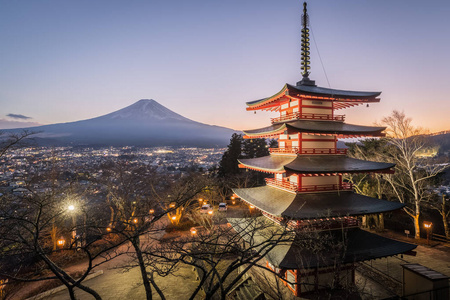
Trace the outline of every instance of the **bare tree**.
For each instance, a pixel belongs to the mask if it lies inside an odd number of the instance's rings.
[[[387,192],[388,184],[383,178],[383,174],[376,173],[372,174],[349,174],[345,175],[345,179],[349,180],[357,193],[371,197],[382,199]],[[381,162],[385,162],[386,160],[388,145],[388,141],[385,139],[373,138],[360,141],[357,143],[347,144],[349,147],[349,156],[360,159]],[[375,226],[378,231],[384,231],[384,218],[383,213],[375,215],[369,215],[363,216],[362,220],[363,220],[362,224],[364,227],[368,227],[371,220],[375,221]]]
[[[430,196],[429,189],[429,180],[448,167],[444,164],[431,164],[419,155],[420,151],[424,149],[425,145],[423,138],[425,131],[421,128],[412,125],[412,120],[406,117],[404,112],[394,111],[390,116],[383,118],[382,123],[386,126],[387,138],[391,146],[389,156],[394,163],[396,163],[395,174],[389,175],[385,177],[389,184],[396,199],[402,203],[405,203],[404,211],[413,219],[416,239],[420,239],[420,225],[419,220],[424,202],[428,200]]]
[[[138,164],[134,165],[128,162],[118,161],[110,163],[108,167],[103,168],[104,172],[98,183],[102,185],[108,195],[110,210],[115,213],[109,218],[112,220],[108,227],[111,233],[119,236],[121,240],[129,242],[129,249],[115,255],[121,255],[126,254],[132,257],[133,261],[123,267],[127,269],[134,267],[139,268],[147,299],[152,299],[152,286],[158,293],[162,293],[153,278],[153,273],[147,270],[147,265],[152,262],[145,259],[144,254],[149,245],[141,240],[144,235],[152,239],[152,235],[165,230],[164,217],[168,216],[175,225],[192,206],[198,207],[198,203],[194,197],[205,188],[205,182],[200,174],[193,174],[180,178],[171,178],[167,175],[158,174],[151,168]]]
[[[24,146],[25,145],[25,141],[30,138],[30,136],[34,135],[36,133],[26,130],[21,131],[23,132],[17,133],[6,133],[2,131],[0,131],[0,157],[1,157],[7,152]]]
[[[431,201],[430,206],[434,209],[438,211],[441,216],[444,227],[445,235],[449,240],[450,238],[450,230],[449,226],[448,221],[450,214],[450,204],[448,200],[447,198],[446,200],[445,194],[444,195],[443,193],[440,201],[434,200],[436,201]]]
[[[90,221],[98,218],[86,219],[84,224],[79,226],[72,223],[72,218],[68,209],[68,202],[62,197],[63,193],[59,190],[52,189],[49,193],[32,193],[22,197],[4,197],[0,209],[0,250],[0,258],[3,262],[0,271],[0,275],[14,281],[28,282],[54,279],[58,280],[67,287],[71,299],[75,299],[74,289],[79,288],[90,294],[96,299],[101,299],[98,293],[83,284],[83,281],[91,271],[104,261],[94,263],[95,259],[101,257],[103,253],[116,246],[116,244],[108,245],[99,251],[95,244],[96,240],[77,245],[76,240],[61,239],[59,249],[53,250],[50,236],[56,224],[61,224],[59,233],[66,236],[77,230],[82,231],[91,225]],[[58,260],[58,255],[62,250],[76,253],[86,259],[86,268],[77,280],[63,267],[64,260]],[[45,269],[50,270],[53,275],[42,275]],[[63,226],[68,223],[72,225]]]
[[[194,266],[200,281],[188,298],[193,300],[202,290],[205,294],[204,296],[207,300],[212,298],[225,299],[227,294],[236,286],[251,268],[262,268],[272,272],[265,264],[260,263],[263,258],[278,245],[282,245],[292,241],[292,234],[282,226],[277,226],[263,217],[245,219],[232,219],[233,226],[225,224],[220,225],[216,224],[202,231],[196,232],[190,236],[180,236],[174,239],[163,241],[146,249],[145,253],[149,272],[165,276],[176,271],[182,265]]]

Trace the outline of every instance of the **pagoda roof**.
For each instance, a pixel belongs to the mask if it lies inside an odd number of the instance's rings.
[[[280,104],[292,98],[304,97],[305,98],[319,98],[325,100],[341,102],[360,102],[364,103],[375,102],[379,102],[378,96],[382,93],[380,92],[372,92],[356,91],[342,90],[320,87],[313,85],[295,85],[285,84],[285,86],[277,93],[269,97],[252,101],[246,103],[248,106],[247,110],[264,109]]]
[[[296,220],[303,220],[321,218],[355,216],[393,211],[402,208],[404,204],[397,202],[388,201],[365,196],[349,191],[313,193],[306,193],[296,194],[273,187],[267,186],[262,187],[235,189],[233,191],[237,196],[261,210],[273,216]]]
[[[306,95],[321,96],[328,97],[332,98],[336,100],[343,99],[370,99],[378,96],[382,93],[380,92],[353,91],[347,90],[343,90],[327,88],[317,86],[313,85],[294,85],[286,84],[290,92],[293,91],[297,91],[302,94]]]
[[[348,157],[341,155],[302,155],[292,156],[270,155],[262,157],[247,159],[238,159],[239,163],[248,168],[259,170],[271,173],[280,173],[284,171],[291,171],[295,173],[306,174],[318,174],[341,173],[389,172],[396,164],[362,160]]]
[[[244,132],[248,138],[274,135],[283,133],[287,129],[297,132],[327,134],[333,134],[349,136],[385,136],[382,132],[386,127],[367,126],[348,124],[342,122],[332,121],[322,121],[300,120],[293,120],[295,121],[284,122],[271,125],[263,128],[250,130],[244,130]]]
[[[265,257],[270,263],[278,268],[285,269],[298,269],[302,270],[329,267],[338,264],[346,264],[392,256],[408,252],[416,248],[417,245],[402,242],[383,237],[357,228],[351,228],[317,231],[308,231],[288,232],[280,226],[268,220],[266,222],[267,226],[261,226],[264,220],[257,220],[258,226],[251,225],[255,223],[255,218],[251,219],[240,218],[229,218],[228,220],[231,226],[248,242],[252,245],[263,245],[270,238],[275,242],[280,241]]]

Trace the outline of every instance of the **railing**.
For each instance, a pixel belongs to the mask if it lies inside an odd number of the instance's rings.
[[[347,153],[347,149],[345,148],[303,148],[301,149],[297,147],[293,147],[289,148],[269,148],[270,153],[279,154],[339,154],[346,155]]]
[[[344,183],[340,184],[336,184],[320,185],[306,185],[298,188],[297,192],[308,192],[325,191],[344,190],[352,190],[353,188],[351,183]]]
[[[290,182],[286,180],[282,180],[273,178],[266,178],[265,180],[267,185],[279,187],[290,190],[294,191],[298,190],[298,185],[294,183]]]
[[[290,182],[286,180],[282,180],[273,178],[266,178],[265,180],[267,185],[272,186],[278,187],[286,189],[297,192],[314,192],[323,191],[346,190],[352,190],[353,188],[351,183],[334,184],[322,185],[305,185],[300,187],[295,183]]]
[[[340,121],[344,121],[345,119],[345,115],[338,115],[322,114],[304,113],[297,112],[289,114],[283,115],[279,117],[273,118],[271,118],[271,122],[273,123],[285,121],[298,119],[317,120],[325,120]]]

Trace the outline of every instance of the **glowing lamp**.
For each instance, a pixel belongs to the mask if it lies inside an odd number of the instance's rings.
[[[422,224],[424,224],[424,226],[426,229],[430,229],[432,226],[433,225],[432,222],[426,221]]]
[[[112,230],[109,226],[108,228],[107,226],[106,231],[110,232]]]
[[[255,206],[251,205],[250,206],[251,209],[255,208]]]
[[[197,234],[197,231],[195,227],[193,227],[190,229],[190,233],[193,235]]]
[[[57,239],[57,244],[59,247],[63,247],[65,243],[65,239],[62,237],[58,240]]]
[[[176,216],[172,216],[171,218],[172,220],[176,220],[177,217]]]
[[[138,223],[138,219],[136,218],[134,218],[133,221],[134,223]]]
[[[213,213],[213,211],[211,210],[207,212],[209,213],[207,214],[212,215]]]
[[[154,209],[150,209],[149,212],[151,214],[153,214],[155,212]]]
[[[71,211],[75,210],[75,206],[73,205],[69,205],[68,208],[69,211]]]

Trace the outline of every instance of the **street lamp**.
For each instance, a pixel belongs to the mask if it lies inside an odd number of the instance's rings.
[[[71,213],[72,217],[72,227],[73,225],[72,234],[72,241],[70,242],[74,242],[77,234],[76,233],[76,228],[75,211],[75,206],[73,205],[69,205],[67,208],[70,213]]]
[[[62,237],[58,240],[57,241],[57,245],[61,248],[63,248],[65,243],[65,240],[63,236],[60,236]]]
[[[430,237],[431,230],[432,228],[432,224],[433,226],[432,222],[428,221],[426,221],[423,223],[425,228],[427,232],[427,245],[429,245]]]

